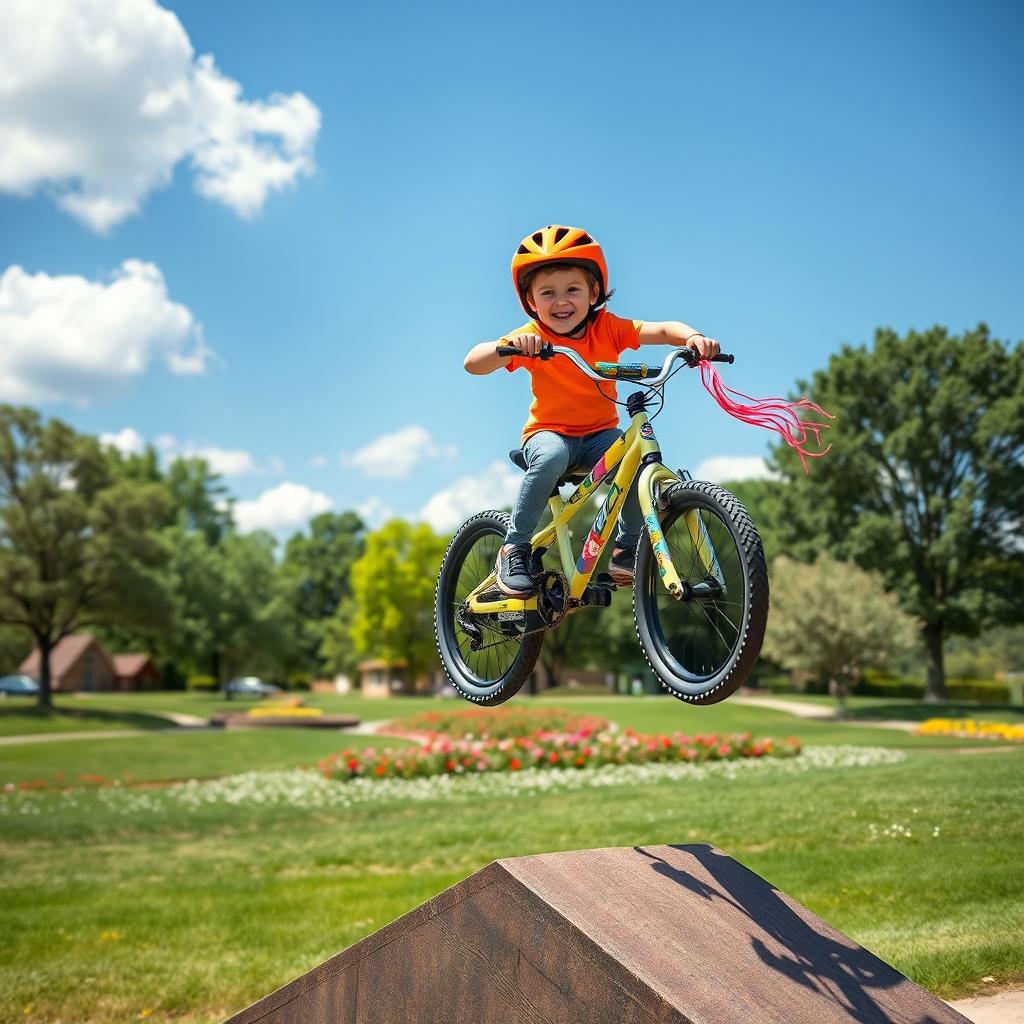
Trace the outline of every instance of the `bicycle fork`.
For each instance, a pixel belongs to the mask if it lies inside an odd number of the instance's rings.
[[[670,554],[655,507],[655,488],[678,482],[680,478],[660,463],[649,463],[642,468],[637,484],[640,506],[651,543],[660,578],[671,596],[677,600],[687,600],[703,596],[711,588],[719,597],[725,590],[725,579],[709,534],[697,510],[689,510],[682,515],[705,572],[710,577],[709,584],[699,584],[695,587],[681,581]]]

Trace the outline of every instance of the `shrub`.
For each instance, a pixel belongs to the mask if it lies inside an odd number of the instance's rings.
[[[307,691],[311,690],[312,676],[305,672],[293,672],[287,678],[287,688],[292,690]]]
[[[947,682],[947,693],[950,700],[957,701],[973,701],[994,704],[1008,704],[1010,700],[1009,688],[1007,684],[988,679],[965,679],[949,678]]]
[[[950,701],[961,701],[1000,704],[1009,703],[1009,687],[1004,683],[986,679],[961,679],[947,676],[946,683],[947,696]],[[893,677],[874,670],[867,670],[855,692],[865,695],[898,698],[923,699],[926,686],[922,680]]]
[[[188,691],[212,692],[219,688],[217,678],[206,675],[194,675],[188,677],[186,687]]]

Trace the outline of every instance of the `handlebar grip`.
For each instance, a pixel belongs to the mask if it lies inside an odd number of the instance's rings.
[[[528,356],[518,350],[515,346],[505,345],[497,345],[495,351],[498,356],[520,356],[524,358],[539,358],[543,360],[547,360],[553,358],[555,354],[550,343],[545,342],[536,357]]]
[[[700,358],[697,354],[696,350],[690,347],[684,347],[682,350],[684,359],[690,367],[694,367],[700,362]],[[734,355],[725,353],[720,353],[707,360],[715,362],[724,362],[732,364],[734,361]]]

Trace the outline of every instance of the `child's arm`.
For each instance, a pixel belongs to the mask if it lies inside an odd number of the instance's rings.
[[[507,365],[513,357],[496,355],[496,349],[500,344],[513,345],[525,356],[535,356],[543,343],[541,337],[534,333],[522,332],[515,335],[508,336],[499,341],[482,342],[471,349],[464,359],[464,368],[472,374],[483,375]]]
[[[640,345],[669,344],[677,347],[688,346],[696,350],[702,358],[709,358],[720,353],[720,344],[714,339],[708,338],[689,325],[678,321],[656,322],[644,321],[640,329],[638,339]]]

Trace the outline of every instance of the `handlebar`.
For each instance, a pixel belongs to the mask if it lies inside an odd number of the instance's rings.
[[[675,361],[682,358],[689,366],[696,366],[700,359],[695,350],[689,347],[675,348],[665,359],[660,372],[644,363],[614,363],[598,362],[594,368],[584,362],[576,350],[572,348],[545,343],[536,357],[524,356],[515,346],[497,345],[495,351],[498,356],[521,356],[528,358],[550,359],[557,355],[566,355],[591,380],[617,380],[646,379],[652,387],[666,380]],[[711,358],[711,361],[734,363],[734,355],[721,353]]]

